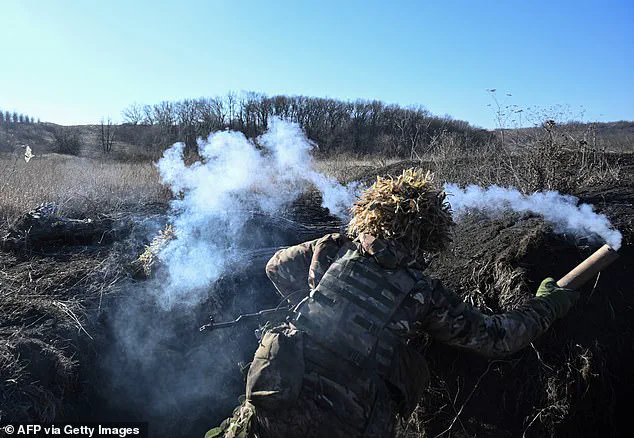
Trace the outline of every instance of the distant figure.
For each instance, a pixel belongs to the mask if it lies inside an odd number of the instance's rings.
[[[414,340],[426,334],[441,342],[490,357],[504,356],[522,349],[547,330],[555,319],[564,316],[579,296],[575,291],[558,288],[552,277],[543,280],[535,297],[515,311],[489,316],[466,303],[439,282],[423,274],[426,254],[445,249],[450,242],[449,235],[453,222],[445,194],[435,185],[431,174],[410,168],[397,178],[380,178],[366,190],[352,208],[353,217],[348,227],[348,235],[333,234],[277,252],[266,266],[266,272],[278,291],[294,307],[288,320],[265,331],[248,371],[245,398],[232,417],[207,433],[205,438],[220,437],[310,438],[315,437],[389,437],[393,435],[396,415],[407,418],[415,407],[429,379],[426,361],[416,348]]]
[[[27,163],[35,156],[32,152],[30,146],[26,145],[22,145],[23,148],[25,148],[24,158]]]

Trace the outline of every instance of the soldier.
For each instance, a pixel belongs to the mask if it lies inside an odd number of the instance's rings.
[[[407,418],[414,409],[429,378],[426,361],[413,345],[416,338],[427,335],[441,342],[490,357],[509,355],[523,348],[548,329],[554,320],[565,315],[578,297],[577,292],[557,287],[552,277],[543,280],[535,297],[514,311],[496,315],[486,315],[462,300],[438,281],[423,274],[426,255],[445,249],[450,242],[449,235],[453,222],[444,192],[434,185],[432,174],[410,168],[397,178],[379,178],[354,205],[347,235],[333,234],[277,252],[266,266],[267,274],[279,292],[294,308],[288,321],[265,332],[248,371],[245,400],[220,427],[210,430],[205,437],[264,437],[268,438],[311,437],[389,437],[393,435],[396,415]]]

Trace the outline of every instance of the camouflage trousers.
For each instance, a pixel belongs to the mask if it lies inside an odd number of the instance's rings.
[[[349,390],[322,376],[310,372],[304,379],[304,384],[297,400],[290,406],[274,410],[255,407],[260,433],[263,438],[377,438],[388,438],[393,436],[395,407],[386,391],[377,393],[374,403],[358,400]]]
[[[291,325],[283,324],[268,331],[263,335],[248,372],[246,382],[246,395],[244,401],[222,425],[209,431],[206,438],[319,438],[323,437],[346,438],[386,438],[393,434],[396,407],[383,380],[370,370],[347,364],[342,359],[323,349]]]

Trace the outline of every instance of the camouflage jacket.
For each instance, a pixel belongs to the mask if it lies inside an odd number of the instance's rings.
[[[330,234],[321,238],[278,251],[267,264],[265,271],[281,295],[294,307],[308,296],[324,290],[319,287],[322,277],[327,285],[330,274],[324,275],[335,261],[344,259],[350,254],[371,257],[388,276],[400,270],[415,274],[414,288],[408,288],[383,329],[389,331],[389,337],[398,337],[397,355],[387,374],[380,369],[354,367],[320,343],[310,329],[304,332],[287,323],[265,332],[247,375],[246,400],[221,427],[210,430],[207,437],[254,437],[261,436],[317,438],[322,436],[345,437],[357,436],[372,437],[391,436],[394,426],[394,414],[409,415],[417,402],[426,383],[426,362],[413,346],[421,336],[429,336],[441,342],[492,357],[508,355],[523,348],[547,329],[556,317],[546,299],[534,298],[516,310],[498,315],[486,315],[462,300],[438,281],[423,275],[423,267],[412,260],[405,248],[395,243],[363,235],[353,241],[339,234]],[[360,280],[351,279],[351,286]],[[252,421],[256,410],[257,422]]]
[[[548,329],[555,318],[555,313],[545,298],[533,298],[515,310],[495,315],[487,315],[462,300],[438,280],[429,278],[415,286],[387,328],[407,340],[425,333],[440,342],[489,357],[499,357],[511,354],[523,348]],[[384,265],[403,265],[420,269],[409,258],[404,249],[390,242],[382,241],[363,234],[354,242],[340,234],[330,234],[320,238],[278,251],[267,264],[266,272],[280,294],[292,304],[297,304],[315,288],[330,265],[345,247],[358,247],[369,256],[382,258],[379,262]],[[315,248],[321,248],[316,254]]]

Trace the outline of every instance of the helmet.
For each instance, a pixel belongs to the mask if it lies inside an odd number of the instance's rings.
[[[381,239],[395,240],[405,245],[415,259],[424,258],[424,253],[441,251],[446,248],[451,241],[450,232],[454,223],[450,206],[446,199],[446,194],[434,181],[434,176],[431,172],[416,168],[405,169],[397,178],[389,177],[378,177],[375,183],[363,192],[351,208],[352,218],[348,226],[348,235],[355,239],[360,233],[369,234]]]

